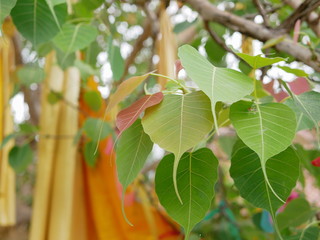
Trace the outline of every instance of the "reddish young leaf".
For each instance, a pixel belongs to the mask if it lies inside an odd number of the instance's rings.
[[[162,91],[152,95],[147,95],[143,97],[137,101],[127,108],[126,108],[119,112],[117,116],[116,125],[120,132],[124,131],[126,129],[131,126],[143,111],[147,108],[155,105],[160,103],[162,101],[163,97]]]
[[[318,167],[320,167],[320,157],[319,157],[315,159],[311,162],[313,166]]]

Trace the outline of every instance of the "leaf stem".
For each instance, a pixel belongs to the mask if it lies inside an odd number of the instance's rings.
[[[160,74],[154,73],[150,73],[150,75],[161,77],[168,79],[174,82],[181,87],[184,93],[190,93],[190,91],[178,81],[177,80],[167,76]]]

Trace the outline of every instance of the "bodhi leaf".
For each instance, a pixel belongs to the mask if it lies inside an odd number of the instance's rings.
[[[294,110],[297,116],[298,121],[299,125],[298,126],[298,130],[303,129],[305,129],[305,127],[314,127],[318,130],[317,131],[319,135],[319,128],[318,124],[320,120],[320,110],[319,106],[320,98],[320,93],[313,91],[308,91],[310,92],[306,92],[299,95],[294,95],[294,99],[289,99],[284,103]],[[310,125],[312,121],[313,125]]]
[[[112,131],[112,129],[108,123],[96,118],[87,118],[83,125],[83,127],[84,131],[87,136],[88,137],[95,142],[97,142],[107,137]]]
[[[3,21],[10,13],[12,9],[15,5],[17,1],[18,0],[0,0],[0,26],[1,26]]]
[[[184,153],[180,161],[177,172],[178,187],[183,204],[181,204],[175,192],[174,181],[172,173],[174,168],[175,156],[172,154],[165,156],[161,161],[156,171],[155,182],[155,186],[156,192],[162,205],[173,219],[183,226],[187,239],[193,227],[205,217],[205,215],[209,209],[214,195],[214,186],[217,180],[217,171],[218,161],[210,149],[206,148],[202,148],[192,153]]]
[[[67,23],[67,24],[63,25],[62,30],[54,39],[53,41],[56,46],[65,53],[66,56],[76,51],[84,48],[90,44],[96,37],[98,33],[96,29],[93,26],[81,24],[75,25]]]
[[[314,213],[311,208],[309,204],[305,199],[301,198],[297,198],[289,202],[287,206],[285,207],[284,211],[280,213],[277,216],[277,220],[280,231],[290,226],[291,227],[296,227],[302,224],[308,220]],[[296,210],[299,209],[299,211]]]
[[[63,24],[66,18],[67,14],[67,4],[60,4],[53,7],[54,15],[51,12],[46,0],[18,0],[16,6],[12,10],[11,15],[13,19],[15,25],[21,34],[35,46],[41,43],[46,42],[52,39],[59,31],[59,26],[56,21],[58,19],[59,25]]]
[[[166,95],[161,103],[147,109],[142,120],[142,124],[145,131],[150,137],[152,141],[164,149],[174,153],[175,159],[173,170],[173,180],[177,196],[180,199],[179,193],[177,187],[177,170],[180,159],[183,153],[200,142],[212,128],[213,123],[212,114],[210,106],[210,102],[206,95],[201,91],[194,92],[184,95]]]
[[[124,72],[124,64],[125,66],[124,60],[121,55],[120,47],[113,44],[112,38],[109,39],[108,54],[108,59],[110,63],[113,75],[113,80],[115,81],[119,81],[121,78]]]
[[[86,142],[84,148],[84,157],[85,161],[90,167],[94,167],[97,161],[98,156],[98,152],[95,151],[96,147],[98,144],[97,142],[93,141],[88,141],[90,142]]]
[[[261,55],[253,56],[247,54],[241,53],[237,53],[236,51],[236,55],[237,55],[250,65],[253,69],[256,69],[271,65],[282,61],[285,61],[288,60],[280,57],[273,58],[269,58],[261,57]]]
[[[218,132],[218,123],[216,118],[215,107],[218,101],[226,102],[231,103],[235,102],[239,100],[243,97],[250,94],[253,90],[253,82],[251,78],[240,72],[231,69],[223,68],[218,68],[213,65],[195,49],[187,44],[183,46],[178,49],[178,54],[181,60],[182,64],[186,71],[188,75],[211,100],[211,106],[215,124],[216,131]]]
[[[126,129],[131,126],[143,111],[149,107],[153,106],[160,103],[161,102],[163,98],[163,94],[162,92],[158,92],[158,93],[151,95],[147,95],[141,98],[130,106],[126,108],[119,112],[117,116],[116,125],[120,132],[124,131]]]
[[[296,121],[294,112],[290,108],[283,104],[279,103],[273,103],[257,104],[252,102],[240,101],[233,104],[230,109],[230,119],[239,137],[246,145],[257,153],[260,159],[262,170],[265,176],[267,183],[271,188],[272,192],[278,197],[269,183],[266,172],[266,161],[273,156],[285,150],[291,143],[295,135],[296,125]],[[280,200],[284,200],[280,198]]]
[[[34,83],[39,83],[43,81],[45,77],[45,73],[43,69],[39,67],[35,66],[24,66],[18,70],[17,74],[21,84],[26,85],[24,86],[29,86]]]
[[[119,180],[122,185],[123,189],[122,200],[122,208],[123,214],[125,217],[124,204],[124,194],[126,189],[129,185],[136,177],[144,165],[150,152],[151,152],[153,144],[149,136],[145,133],[141,124],[141,120],[139,118],[134,124],[123,132],[120,138],[119,142],[117,146],[117,156],[116,161],[118,176]],[[132,225],[127,219],[125,216],[128,223]]]
[[[85,103],[89,106],[91,110],[95,111],[99,111],[102,105],[102,99],[100,94],[96,91],[86,91],[84,95],[84,99]]]
[[[254,206],[266,209],[270,212],[276,224],[275,213],[277,210],[283,203],[273,194],[271,189],[268,185],[262,169],[262,165],[258,155],[248,147],[240,140],[234,145],[231,161],[230,175],[234,179],[235,185],[239,191],[241,196],[253,204]],[[270,158],[266,163],[266,174],[273,189],[281,199],[287,199],[296,183],[299,176],[299,159],[293,149],[290,147],[284,151]]]

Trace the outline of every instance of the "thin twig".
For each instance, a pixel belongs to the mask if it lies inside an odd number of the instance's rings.
[[[264,25],[268,27],[270,27],[270,26],[269,17],[268,19],[267,13],[265,9],[262,5],[260,1],[261,0],[253,0],[253,2],[257,8],[262,17],[264,21]]]

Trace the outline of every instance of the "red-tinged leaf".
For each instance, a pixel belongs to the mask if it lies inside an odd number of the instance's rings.
[[[137,101],[127,108],[126,108],[119,112],[117,116],[116,125],[120,131],[121,132],[123,131],[132,125],[142,112],[147,108],[155,105],[160,103],[162,101],[163,97],[162,91],[152,95],[147,95],[143,97]]]
[[[320,167],[320,157],[319,157],[315,159],[311,162],[313,166],[318,167]]]
[[[308,91],[312,91],[311,90],[310,86],[306,78],[302,77],[298,77],[297,79],[292,82],[289,83],[289,85],[293,93],[295,93],[297,95],[301,94]]]
[[[151,73],[147,73],[147,74],[140,76],[136,76],[132,77],[121,83],[115,93],[110,96],[109,103],[107,107],[106,112],[108,112],[119,103],[123,100],[135,90],[149,75]]]

